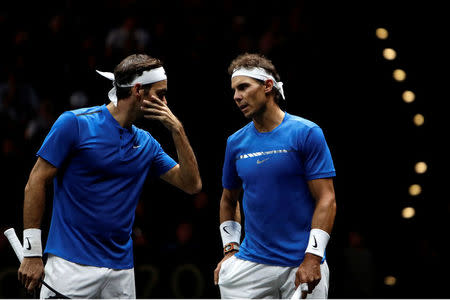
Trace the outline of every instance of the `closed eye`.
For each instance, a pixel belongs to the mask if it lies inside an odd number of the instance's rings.
[[[156,92],[156,93],[158,97],[158,98],[162,100],[167,94],[167,90],[163,89],[165,90],[160,90]]]

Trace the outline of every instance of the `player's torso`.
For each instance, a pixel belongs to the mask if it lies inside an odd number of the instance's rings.
[[[108,118],[113,118],[104,114],[97,116],[86,116],[79,118],[78,122],[80,135],[79,142],[68,163],[72,173],[82,176],[130,177],[139,176],[148,169],[150,163],[151,157],[150,151],[148,151],[150,140],[149,136],[143,131],[133,127],[129,129],[123,128]]]

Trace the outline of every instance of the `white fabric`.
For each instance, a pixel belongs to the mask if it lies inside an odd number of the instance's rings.
[[[239,244],[240,244],[241,230],[241,224],[235,221],[229,220],[220,224],[220,231],[223,244],[224,247],[228,244],[233,242]]]
[[[143,72],[141,76],[136,77],[131,83],[127,84],[120,84],[122,85],[116,84],[120,87],[132,87],[136,84],[143,84],[141,85],[149,84],[168,79],[167,78],[165,71],[163,67],[160,67]],[[116,94],[116,87],[114,86],[108,93],[108,98],[112,101],[115,106],[117,106],[117,102],[118,100]],[[96,70],[97,73],[110,80],[113,81],[115,80],[114,73],[108,72],[104,72]]]
[[[23,232],[23,257],[42,257],[42,251],[41,234],[41,230],[36,228],[28,228],[30,229],[25,229]]]
[[[317,228],[313,228],[312,230],[311,228],[310,235],[308,245],[305,251],[305,253],[311,253],[321,257],[325,256],[324,255],[327,244],[330,238],[330,235],[325,231]]]
[[[244,260],[232,256],[232,257],[223,262],[219,274],[219,286],[222,299],[236,298],[255,299],[269,298],[276,299],[289,299],[294,295],[295,289],[295,275],[298,267],[286,267],[267,265]],[[328,298],[329,277],[329,269],[326,260],[321,266],[321,280],[312,293],[307,295],[307,299],[324,299]]]
[[[238,76],[245,76],[265,81],[266,80],[272,80],[273,83],[275,88],[279,91],[283,99],[285,99],[283,87],[283,83],[281,81],[277,82],[274,77],[267,72],[264,68],[257,67],[249,69],[245,68],[239,68],[234,70],[232,76],[232,78]]]
[[[68,261],[56,256],[49,254],[47,262],[45,266],[45,282],[51,287],[60,293],[70,298],[91,298],[116,299],[120,298],[125,299],[136,299],[134,269],[115,270],[107,268],[82,265]],[[44,286],[42,286],[40,296],[41,299],[52,297],[54,293]]]

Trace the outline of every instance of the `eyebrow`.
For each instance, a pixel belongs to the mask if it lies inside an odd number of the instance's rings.
[[[232,91],[233,90],[241,88],[248,86],[249,86],[249,83],[243,82],[245,83],[240,83],[235,87],[231,87]]]

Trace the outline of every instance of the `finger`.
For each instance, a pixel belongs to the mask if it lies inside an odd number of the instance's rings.
[[[28,289],[29,286],[32,280],[31,277],[27,276],[26,277],[24,283],[25,288]]]
[[[37,286],[37,282],[39,282],[35,279],[31,280],[29,284],[27,289],[28,289],[29,292],[32,292],[35,288]]]
[[[148,119],[161,121],[165,119],[165,117],[164,116],[152,115],[144,115],[144,118]]]
[[[164,112],[158,109],[153,108],[149,108],[141,107],[141,110],[145,113],[149,113],[159,115],[163,114]]]
[[[151,98],[153,102],[159,104],[161,106],[165,106],[163,101],[157,97],[153,95],[151,95]]]
[[[218,265],[216,269],[214,271],[214,282],[216,286],[218,284],[218,280],[219,274],[218,276],[220,269],[220,265]]]
[[[300,285],[300,276],[298,272],[296,274],[294,283],[296,288]]]
[[[156,101],[143,100],[143,104],[146,105],[143,107],[147,107],[160,109],[164,106],[158,104],[157,102],[156,104]]]
[[[321,280],[315,280],[309,283],[308,284],[308,293],[310,293],[311,294],[319,282]]]
[[[300,287],[302,294],[302,299],[305,299],[306,298],[309,291],[309,288],[310,284],[308,283],[301,283]]]

